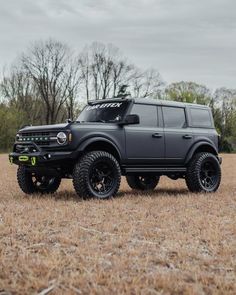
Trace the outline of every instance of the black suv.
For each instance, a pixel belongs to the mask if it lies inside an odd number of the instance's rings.
[[[218,189],[221,179],[221,160],[218,156],[218,145],[219,137],[215,129],[210,108],[202,105],[191,104],[168,101],[145,99],[113,99],[90,102],[83,110],[76,121],[63,124],[40,126],[28,126],[23,128],[17,133],[13,151],[9,156],[10,162],[19,165],[17,175],[19,185],[23,192],[28,194],[39,193],[54,193],[58,188],[62,178],[72,178],[74,187],[78,195],[84,198],[88,197],[107,198],[115,195],[120,187],[121,175],[125,175],[128,183],[132,189],[151,190],[155,188],[161,176],[165,175],[174,180],[184,178],[188,187],[191,192],[213,192]]]

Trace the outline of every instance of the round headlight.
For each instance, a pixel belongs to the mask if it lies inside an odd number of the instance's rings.
[[[67,135],[63,132],[59,132],[57,135],[57,140],[58,144],[62,145],[66,143],[67,141]]]

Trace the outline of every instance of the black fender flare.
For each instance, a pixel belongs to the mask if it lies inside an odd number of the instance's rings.
[[[214,151],[215,156],[216,154],[217,156],[218,152],[214,145],[210,142],[206,141],[202,141],[195,143],[190,149],[185,159],[185,164],[187,164],[192,157],[195,152],[198,148],[202,146],[206,146],[211,149],[211,150]]]
[[[103,142],[107,144],[110,144],[116,151],[119,156],[120,159],[122,159],[121,154],[116,144],[112,141],[104,137],[97,136],[97,137],[88,138],[83,141],[77,148],[77,152],[78,154],[83,152],[89,145],[94,143],[97,142]]]

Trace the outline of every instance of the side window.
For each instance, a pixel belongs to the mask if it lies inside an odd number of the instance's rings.
[[[191,108],[190,111],[191,115],[192,125],[194,127],[212,127],[211,117],[210,114],[209,110],[205,109],[195,108]]]
[[[140,125],[143,126],[153,127],[157,127],[158,123],[157,116],[157,107],[153,105],[134,104],[131,111],[131,114],[135,114],[139,115],[140,119]]]
[[[164,125],[167,128],[185,128],[186,126],[186,119],[185,112],[184,108],[174,107],[163,107]]]

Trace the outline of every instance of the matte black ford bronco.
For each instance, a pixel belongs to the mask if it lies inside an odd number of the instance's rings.
[[[58,188],[62,178],[72,178],[74,187],[78,195],[84,198],[89,197],[106,198],[116,195],[120,185],[121,175],[125,175],[129,185],[132,189],[145,190],[151,190],[156,187],[161,176],[167,176],[172,179],[185,178],[188,189],[192,192],[213,192],[218,189],[221,179],[221,160],[218,156],[218,135],[215,129],[210,108],[200,105],[158,100],[142,99],[114,99],[91,102],[85,107],[76,121],[63,124],[42,126],[30,126],[22,128],[17,134],[12,153],[9,156],[10,162],[19,165],[17,175],[19,185],[23,192],[28,194],[39,193],[54,193]]]

